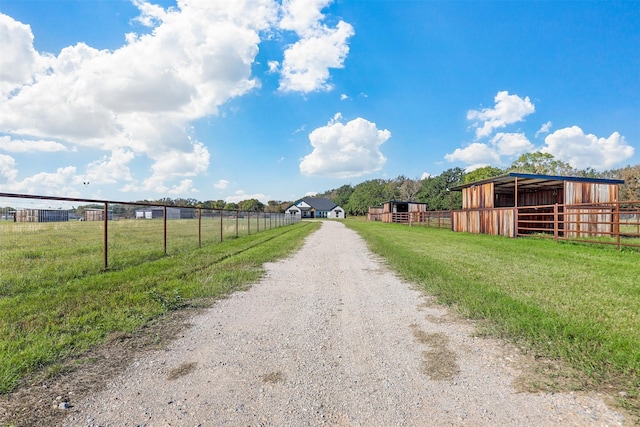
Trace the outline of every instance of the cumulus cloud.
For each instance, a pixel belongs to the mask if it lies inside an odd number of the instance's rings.
[[[527,138],[524,133],[506,133],[498,132],[491,140],[491,144],[496,148],[498,155],[512,156],[524,153],[528,151],[532,151],[535,147]]]
[[[479,138],[487,137],[496,129],[505,127],[510,124],[522,121],[527,116],[535,112],[535,106],[530,100],[528,96],[523,99],[517,95],[510,95],[508,91],[499,91],[494,99],[495,103],[494,108],[487,108],[480,110],[470,110],[467,114],[467,119],[475,121],[473,126],[476,128],[476,137]]]
[[[4,136],[0,136],[0,149],[8,152],[19,153],[50,152],[67,151],[67,147],[62,144],[54,141],[44,140],[35,140],[13,139],[10,136],[6,135]]]
[[[85,175],[76,177],[76,182],[90,182],[96,184],[114,184],[121,180],[132,181],[133,179],[128,165],[130,161],[134,159],[135,155],[132,151],[121,149],[116,149],[112,152],[111,157],[104,156],[102,159],[87,164],[87,171]]]
[[[617,132],[613,132],[608,138],[598,137],[592,134],[585,134],[578,125],[557,130],[545,138],[545,146],[542,151],[553,155],[557,158],[569,163],[574,168],[583,169],[589,167],[599,170],[605,170],[622,164],[626,160],[632,157],[635,149],[627,143],[624,137]]]
[[[0,154],[0,184],[9,184],[14,182],[17,177],[18,172],[16,168],[15,161],[13,157],[6,155]]]
[[[214,188],[224,190],[222,189],[226,189],[230,183],[230,181],[224,179],[220,179],[215,183],[213,184]]]
[[[329,90],[333,87],[328,81],[330,77],[329,68],[342,68],[349,50],[347,40],[355,34],[353,26],[341,20],[333,29],[323,24],[324,16],[321,11],[332,1],[328,0],[285,0],[282,5],[283,11],[283,16],[279,24],[280,29],[293,31],[301,38],[285,50],[281,68],[281,77],[279,89],[284,92],[296,91],[306,93],[322,90]]]
[[[303,175],[313,175],[340,178],[356,177],[381,170],[387,160],[380,151],[380,146],[391,137],[391,131],[378,129],[375,123],[370,122],[362,118],[357,118],[344,124],[340,121],[342,117],[339,112],[327,125],[316,129],[309,134],[309,139],[313,148],[312,152],[303,158],[300,164],[300,170]]]
[[[464,148],[458,148],[452,153],[445,155],[445,159],[451,162],[459,161],[464,163],[477,164],[483,163],[486,164],[496,164],[500,162],[500,157],[498,153],[495,149],[484,143],[475,142],[470,144]]]
[[[2,187],[8,191],[19,193],[31,193],[32,188],[38,188],[40,193],[44,195],[56,195],[63,194],[69,197],[76,197],[80,195],[75,186],[76,168],[72,166],[57,168],[56,172],[41,172],[17,182],[17,170],[9,170],[9,174],[8,178]],[[0,155],[0,181],[4,172],[2,171],[3,165],[2,155]]]

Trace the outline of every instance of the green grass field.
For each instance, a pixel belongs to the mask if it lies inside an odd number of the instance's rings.
[[[365,239],[372,250],[386,259],[390,266],[408,280],[418,284],[445,304],[452,305],[465,316],[484,320],[489,333],[509,339],[541,356],[561,359],[582,372],[588,380],[589,386],[622,398],[620,404],[630,409],[640,422],[640,254],[634,250],[618,251],[614,248],[531,238],[510,239],[501,237],[471,234],[393,224],[348,220],[346,224],[357,231]]]
[[[77,355],[106,339],[110,334],[133,331],[168,311],[190,306],[200,306],[258,279],[263,273],[262,264],[286,256],[301,245],[303,238],[318,227],[317,223],[303,223],[265,230],[262,223],[259,234],[252,224],[252,234],[235,238],[235,220],[233,224],[233,237],[218,243],[219,238],[203,239],[203,247],[198,249],[196,220],[171,221],[171,243],[165,255],[162,249],[162,221],[141,221],[109,222],[110,250],[113,254],[115,267],[102,272],[102,224],[88,222],[34,224],[9,224],[9,226],[26,226],[21,230],[0,227],[0,393],[11,392],[25,375],[50,367],[65,357]],[[219,233],[220,222],[213,225]],[[176,227],[186,227],[180,233]]]

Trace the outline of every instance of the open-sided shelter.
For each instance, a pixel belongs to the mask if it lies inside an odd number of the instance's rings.
[[[449,189],[462,192],[462,210],[452,212],[452,227],[454,231],[499,235],[515,238],[518,234],[551,231],[557,233],[560,228],[564,234],[592,235],[605,234],[612,231],[614,206],[618,201],[618,185],[625,182],[620,180],[529,174],[523,173],[510,173],[506,175],[461,185]]]
[[[400,223],[421,222],[421,213],[427,213],[427,207],[426,203],[407,201],[397,201],[393,200],[384,203],[382,206],[370,207],[367,216],[368,220],[376,221],[380,221],[388,223]]]

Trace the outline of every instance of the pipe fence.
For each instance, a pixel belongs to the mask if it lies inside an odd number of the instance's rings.
[[[169,255],[299,222],[301,218],[283,213],[275,213],[173,206],[160,204],[0,193],[0,297],[8,289],[26,285],[31,286],[39,282],[55,283],[100,270],[116,270],[158,259]]]

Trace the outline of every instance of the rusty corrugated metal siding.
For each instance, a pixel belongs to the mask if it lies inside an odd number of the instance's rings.
[[[612,184],[595,183],[581,182],[565,181],[564,185],[565,191],[564,204],[600,203],[616,202],[618,199],[618,185]]]
[[[463,209],[491,208],[494,207],[494,183],[485,183],[485,184],[469,187],[462,190],[463,202]]]
[[[515,209],[506,208],[508,209],[478,209],[458,211],[453,212],[453,230],[459,232],[467,232],[477,234],[484,234],[499,235],[507,237],[515,237]]]

